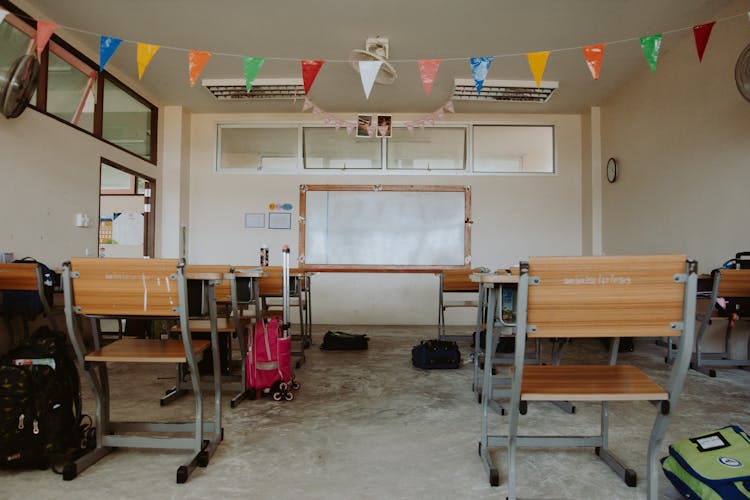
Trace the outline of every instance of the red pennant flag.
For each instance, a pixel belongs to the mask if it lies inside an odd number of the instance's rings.
[[[693,27],[693,31],[694,35],[697,52],[698,52],[699,62],[702,62],[703,55],[706,47],[713,27],[716,21],[705,24],[697,25]]]
[[[301,61],[304,90],[305,95],[307,95],[321,68],[325,61],[321,60],[303,60]]]
[[[598,80],[600,75],[601,63],[605,44],[601,44],[591,45],[582,47],[583,52],[586,62],[594,80]]]
[[[196,82],[198,77],[212,54],[211,52],[206,52],[190,50],[188,54],[189,58],[188,65],[190,86],[193,87]]]
[[[434,79],[439,67],[441,60],[437,59],[438,60],[419,60],[418,63],[421,79],[426,95],[430,96],[432,86],[434,82]]]
[[[48,42],[55,30],[58,25],[44,21],[37,21],[36,40],[36,49],[38,58],[41,58],[41,55]]]

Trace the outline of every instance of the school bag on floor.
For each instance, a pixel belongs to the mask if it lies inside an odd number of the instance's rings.
[[[681,494],[687,498],[709,500],[730,500],[750,498],[750,438],[740,427],[731,425],[708,433],[676,442],[669,447],[669,455],[661,460],[663,470],[668,478]]]
[[[79,376],[72,357],[69,353],[65,334],[53,331],[45,326],[35,331],[28,339],[0,359],[0,468],[45,468],[56,459],[74,449],[80,450],[86,434],[82,424]]]
[[[456,341],[443,341],[434,339],[432,340],[424,340],[412,348],[412,363],[414,367],[425,369],[455,369],[460,367],[461,361],[461,355]]]
[[[292,380],[291,359],[291,336],[284,337],[281,331],[281,326],[278,317],[273,317],[267,320],[262,319],[256,322],[253,329],[254,331],[250,351],[247,357],[247,388],[261,391],[273,388],[275,383],[282,381],[287,383]]]

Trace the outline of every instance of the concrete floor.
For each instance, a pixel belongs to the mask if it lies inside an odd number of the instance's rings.
[[[225,439],[207,468],[196,470],[186,484],[175,484],[175,471],[188,455],[180,451],[117,450],[68,483],[51,471],[0,472],[0,499],[165,498],[392,499],[494,499],[506,497],[504,450],[497,450],[502,485],[492,488],[477,453],[481,413],[471,389],[472,366],[468,363],[459,370],[423,371],[410,366],[410,348],[420,340],[435,337],[435,327],[336,326],[340,330],[370,335],[369,351],[345,352],[320,351],[317,346],[326,327],[315,328],[314,346],[306,351],[307,361],[296,373],[302,387],[293,402],[247,401],[232,410],[227,402],[232,395],[225,395],[224,416]],[[522,498],[621,499],[645,498],[645,449],[655,410],[649,403],[611,403],[611,446],[639,475],[639,486],[629,488],[589,450],[520,450],[518,493]],[[749,399],[750,371],[726,369],[715,380],[692,371],[668,433],[666,443],[732,423],[750,429]],[[113,365],[110,371],[113,399],[113,419],[186,419],[194,406],[189,396],[165,408],[157,400],[172,383],[173,367],[154,365]],[[521,418],[522,426],[586,434],[598,427],[598,405],[582,404],[574,415],[567,415],[548,403],[531,404],[528,415]],[[659,379],[665,377],[664,350],[649,340],[639,340],[635,352],[620,355]],[[595,340],[572,343],[563,361],[591,362],[606,355],[600,342]],[[660,499],[681,498],[663,475],[660,479]],[[506,417],[492,416],[493,433],[501,433]],[[92,400],[85,393],[84,412],[93,413]],[[468,344],[461,343],[463,358],[468,359]],[[210,394],[205,399],[209,414],[212,410]]]

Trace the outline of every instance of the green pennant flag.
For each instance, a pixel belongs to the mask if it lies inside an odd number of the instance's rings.
[[[244,66],[244,70],[246,82],[246,89],[249,93],[252,89],[252,85],[257,75],[265,60],[265,58],[251,57],[243,57]]]
[[[662,33],[649,36],[641,37],[640,41],[643,53],[650,67],[652,72],[656,72],[656,66],[660,47],[662,38]]]

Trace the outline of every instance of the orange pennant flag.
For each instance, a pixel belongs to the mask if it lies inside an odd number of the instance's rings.
[[[441,60],[419,60],[418,65],[421,79],[426,95],[430,95],[435,76],[438,70]]]
[[[48,42],[55,30],[58,25],[44,21],[37,21],[36,40],[36,47],[37,57],[41,59],[41,55],[45,48]]]
[[[542,77],[544,73],[550,51],[541,51],[539,52],[527,53],[527,57],[531,71],[538,87],[540,86]]]
[[[198,77],[212,54],[211,52],[207,52],[190,50],[188,54],[189,58],[188,64],[190,85],[192,88],[195,84]]]
[[[594,80],[599,80],[601,65],[605,44],[600,44],[585,46],[582,48],[585,60]]]
[[[140,81],[146,68],[149,64],[151,60],[160,47],[159,45],[154,45],[137,42],[137,53],[138,75]]]

